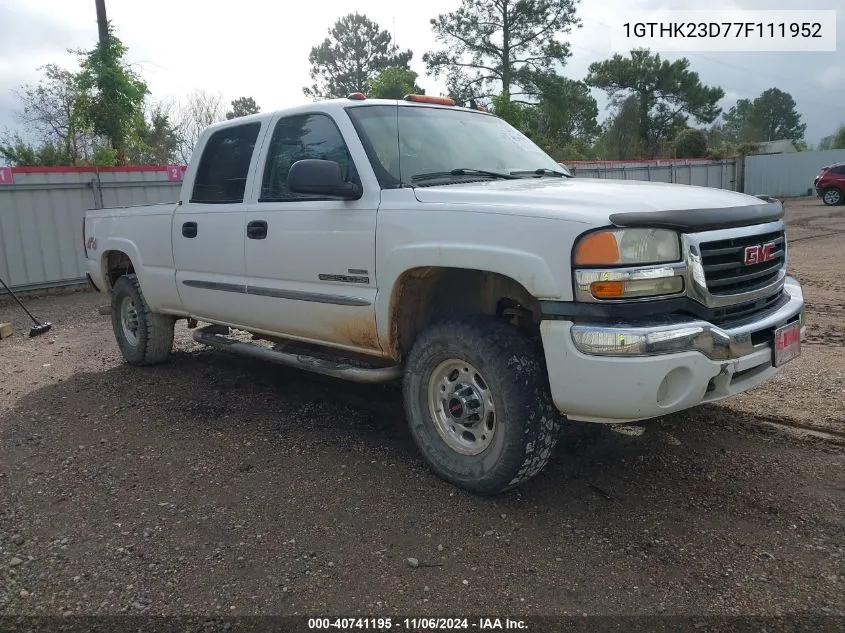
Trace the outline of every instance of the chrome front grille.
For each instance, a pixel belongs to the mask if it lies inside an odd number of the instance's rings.
[[[732,295],[754,291],[766,287],[778,280],[781,270],[785,264],[785,235],[783,229],[771,232],[744,236],[714,241],[700,242],[699,246],[702,266],[708,291],[714,295]],[[764,262],[745,264],[746,249],[758,247],[771,244],[771,258]]]
[[[781,293],[786,275],[788,253],[785,238],[785,224],[781,220],[763,224],[683,235],[685,259],[688,266],[687,279],[687,295],[703,305],[714,310],[720,318],[727,319],[739,318],[767,308]],[[770,243],[771,257],[768,261],[745,263],[745,252],[747,247],[761,247]]]

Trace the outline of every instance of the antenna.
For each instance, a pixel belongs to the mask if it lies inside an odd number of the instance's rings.
[[[392,18],[393,30],[393,44],[397,46],[398,46],[396,38],[396,25],[395,14]]]

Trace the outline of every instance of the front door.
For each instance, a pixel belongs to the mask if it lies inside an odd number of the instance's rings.
[[[290,166],[298,160],[314,158],[338,161],[347,180],[361,183],[361,178],[335,119],[324,112],[282,117],[275,123],[263,162],[257,201],[249,206],[245,214],[246,237],[244,251],[246,266],[248,311],[253,327],[302,339],[330,343],[347,348],[378,353],[374,306],[376,291],[375,266],[375,231],[380,189],[371,182],[363,183],[363,197],[350,201],[290,193],[286,181]]]

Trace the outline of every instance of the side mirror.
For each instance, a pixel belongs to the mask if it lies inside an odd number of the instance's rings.
[[[344,180],[340,165],[334,161],[314,159],[304,159],[296,162],[291,166],[287,178],[287,185],[289,190],[294,193],[331,196],[346,199],[360,199],[363,191],[359,185]]]

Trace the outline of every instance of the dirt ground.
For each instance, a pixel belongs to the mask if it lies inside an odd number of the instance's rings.
[[[191,341],[183,323],[177,329],[177,349],[168,364],[149,369],[129,368],[119,357],[102,297],[86,291],[29,300],[30,310],[55,324],[49,335],[28,340],[26,319],[9,300],[0,304],[0,322],[12,320],[18,334],[0,342],[0,615],[131,614],[487,615],[782,614],[798,612],[845,615],[845,251],[845,207],[831,208],[811,199],[788,202],[791,272],[805,285],[808,337],[801,356],[771,382],[732,400],[620,430],[576,423],[567,429],[551,465],[529,484],[495,499],[476,498],[445,484],[429,472],[413,448],[396,388],[360,387],[202,349]]]

